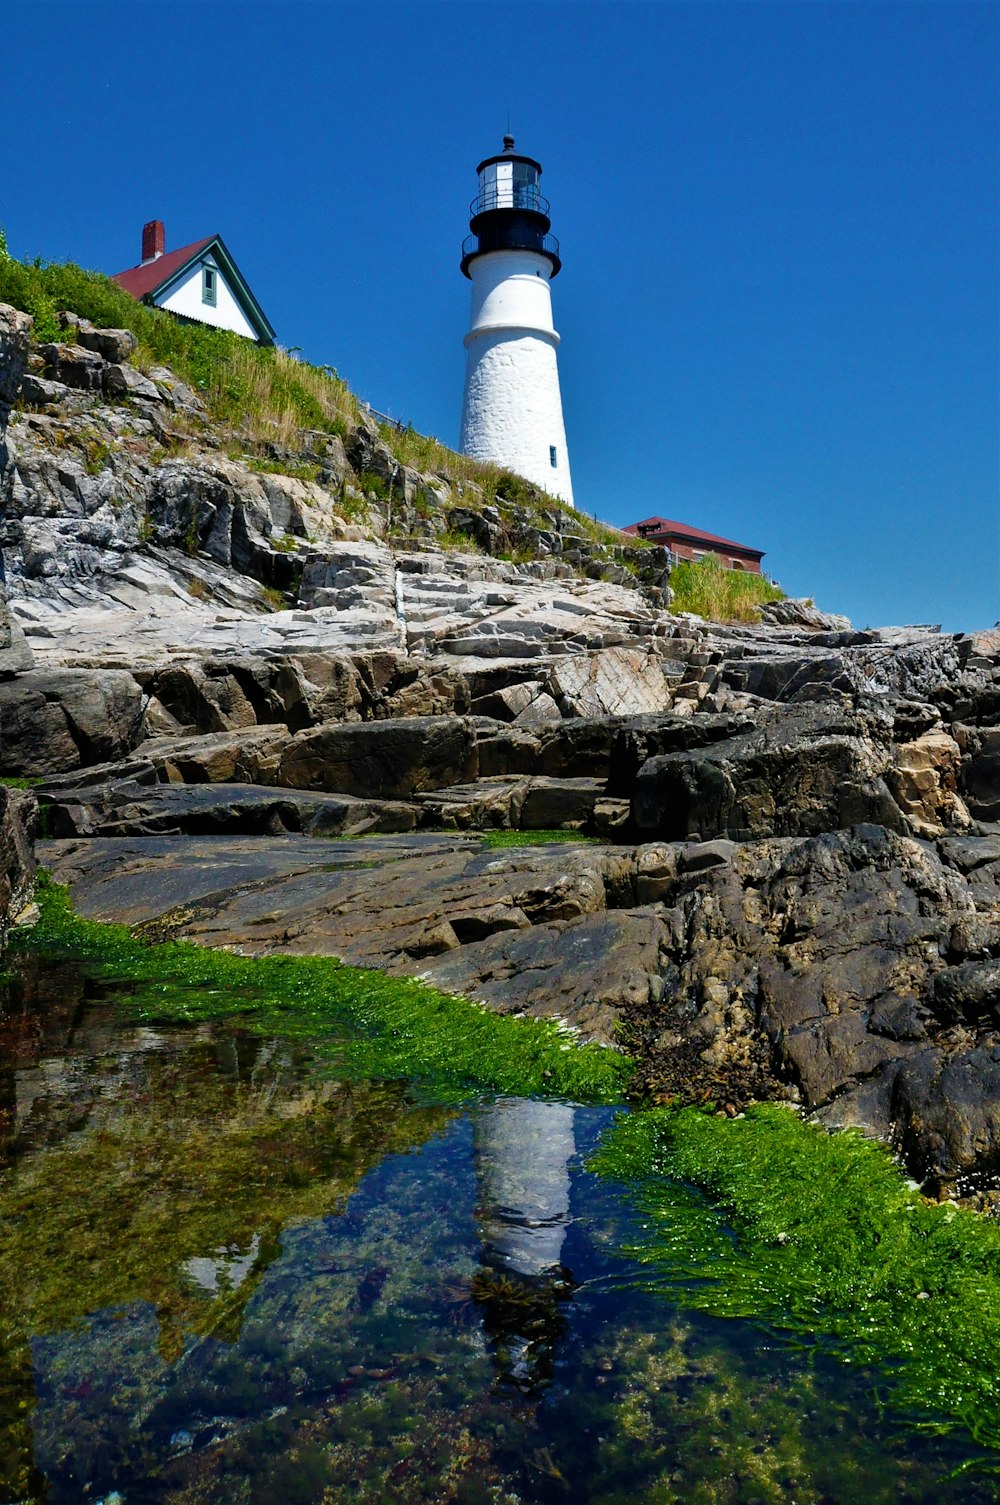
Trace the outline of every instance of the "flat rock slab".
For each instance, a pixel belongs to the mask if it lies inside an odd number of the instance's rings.
[[[413,830],[420,812],[415,805],[393,801],[370,801],[349,796],[268,788],[250,784],[146,784],[127,779],[115,783],[90,785],[63,793],[54,792],[42,795],[44,828],[51,837],[91,836],[214,835],[282,835],[288,833],[324,837]]]
[[[591,845],[555,844],[495,851],[462,836],[412,833],[355,840],[210,836],[111,838],[44,842],[39,855],[58,882],[69,884],[78,910],[89,918],[137,924],[157,921],[160,933],[248,953],[332,954],[353,965],[422,977],[502,1011],[563,1018],[590,1039],[611,1043],[621,1012],[655,993],[662,923],[654,909],[608,908],[634,902],[635,854],[627,849]]]

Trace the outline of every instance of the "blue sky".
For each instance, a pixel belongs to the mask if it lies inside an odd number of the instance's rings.
[[[359,3],[50,0],[5,11],[4,160],[0,213],[13,252],[115,271],[136,263],[142,221],[163,218],[168,249],[219,230],[286,345],[336,367],[369,402],[452,444],[457,442],[469,293],[457,265],[479,158],[498,149],[509,116],[520,149],[540,158],[565,265],[553,288],[567,431],[578,504],[617,524],[658,512],[757,546],[782,586],[865,624],[940,621],[950,630],[991,625],[1000,617],[1000,487],[998,483],[998,186],[1000,6],[959,0],[669,0]]]

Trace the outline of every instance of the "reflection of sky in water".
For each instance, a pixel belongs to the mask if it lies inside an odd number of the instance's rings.
[[[183,1263],[184,1272],[201,1288],[213,1296],[221,1291],[237,1289],[251,1273],[260,1251],[260,1237],[254,1234],[245,1252],[235,1248],[219,1248],[211,1257],[193,1257]]]
[[[30,1340],[35,1465],[46,1478],[50,1505],[121,1498],[126,1505],[280,1502],[334,1500],[462,1500],[446,1481],[464,1455],[468,1476],[525,1502],[684,1500],[731,1505],[788,1497],[895,1504],[904,1488],[917,1505],[992,1499],[981,1480],[945,1481],[947,1467],[962,1460],[960,1444],[917,1439],[880,1422],[871,1401],[872,1378],[792,1355],[746,1324],[685,1316],[630,1285],[639,1272],[613,1254],[633,1225],[618,1188],[589,1176],[582,1166],[613,1112],[505,1098],[429,1124],[404,1097],[336,1099],[337,1084],[315,1077],[307,1060],[280,1043],[215,1036],[210,1029],[117,1037],[107,1025],[107,1050],[89,1059],[64,1053],[30,1065],[10,1094],[28,1153],[53,1154],[119,1118],[148,1111],[150,1058],[175,1058],[193,1084],[227,1082],[219,1130],[227,1133],[259,1096],[280,1115],[268,1167],[283,1160],[288,1126],[337,1101],[344,1144],[320,1147],[367,1172],[323,1214],[293,1217],[277,1238],[256,1231],[234,1239],[222,1215],[204,1249],[186,1248],[160,1292],[97,1313],[67,1313],[66,1326]],[[288,1165],[305,1187],[326,1185],[331,1163],[302,1157]],[[310,1450],[324,1462],[313,1487],[294,1460]],[[389,1154],[383,1125],[391,1116],[398,1130]],[[178,1291],[195,1305],[169,1315]],[[169,1217],[191,1217],[180,1198]]]
[[[565,1323],[551,1290],[570,1290],[561,1261],[569,1225],[575,1118],[586,1121],[590,1143],[609,1112],[506,1099],[451,1122],[444,1132],[410,1154],[390,1156],[366,1176],[341,1212],[291,1226],[245,1303],[234,1342],[208,1336],[191,1338],[174,1364],[162,1359],[155,1311],[144,1304],[95,1316],[78,1331],[36,1340],[31,1347],[38,1403],[34,1419],[37,1465],[72,1488],[120,1485],[124,1456],[110,1472],[100,1444],[110,1421],[133,1436],[122,1452],[165,1457],[182,1446],[225,1438],[249,1421],[293,1404],[315,1405],[379,1376],[416,1366],[451,1376],[473,1395],[509,1381],[524,1391],[548,1383]],[[224,1250],[186,1261],[185,1271],[205,1292],[238,1291],[260,1254],[257,1240],[248,1250]],[[472,1295],[480,1271],[510,1270],[517,1284]],[[604,1259],[583,1239],[575,1251],[582,1275],[594,1275]],[[73,1465],[67,1468],[63,1417],[71,1409]]]

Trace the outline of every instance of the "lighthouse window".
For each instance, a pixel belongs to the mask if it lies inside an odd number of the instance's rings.
[[[557,468],[557,446],[550,446],[549,449],[550,464],[553,468]]]
[[[537,169],[527,163],[513,162],[513,189],[514,207],[523,208],[536,208],[538,203],[538,176]]]

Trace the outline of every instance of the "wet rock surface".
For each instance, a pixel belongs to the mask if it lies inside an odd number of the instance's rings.
[[[0,954],[12,926],[28,920],[34,888],[36,862],[33,846],[37,813],[36,800],[30,791],[0,787]]]
[[[636,1090],[658,1097],[718,1101],[736,1108],[753,1097],[786,1096],[833,1125],[857,1124],[892,1139],[931,1188],[966,1195],[989,1189],[1000,1167],[1000,1122],[994,1089],[1000,1054],[1000,842],[990,836],[929,843],[869,824],[807,838],[485,849],[474,838],[417,832],[344,842],[218,836],[72,841],[45,843],[42,856],[88,915],[152,926],[151,932],[252,951],[325,952],[353,963],[419,975],[501,1010],[564,1018],[589,1037],[626,1046],[640,1061]],[[330,798],[313,808],[314,830],[348,829],[344,819],[372,820],[370,807]],[[238,790],[231,791],[228,828],[249,817]],[[282,807],[277,797],[254,814],[263,833]]]
[[[618,848],[558,845],[492,852],[469,838],[415,834],[350,842],[212,837],[117,839],[42,843],[41,856],[58,881],[68,883],[83,914],[144,925],[154,937],[181,935],[204,944],[234,946],[243,951],[333,954],[354,965],[422,976],[449,991],[464,993],[501,1011],[564,1018],[590,1037],[611,1043],[617,1020],[630,1001],[645,1002],[656,985],[661,925],[653,913],[625,911],[636,890],[635,854]]]

